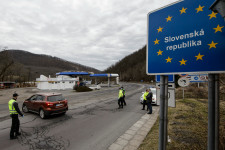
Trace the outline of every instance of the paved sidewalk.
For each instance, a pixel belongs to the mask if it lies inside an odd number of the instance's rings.
[[[150,130],[156,121],[159,114],[159,107],[154,107],[153,110],[153,114],[147,114],[143,115],[141,119],[138,121],[131,127],[121,136],[110,146],[109,146],[108,150],[137,150],[140,145],[143,141]]]

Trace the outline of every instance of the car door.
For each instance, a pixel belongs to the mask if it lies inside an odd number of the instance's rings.
[[[41,95],[37,95],[35,102],[33,104],[34,111],[39,112],[39,110],[43,102],[44,98],[45,97]]]
[[[36,99],[37,95],[32,95],[34,96],[31,96],[28,100],[26,105],[29,110],[34,111],[33,105]]]

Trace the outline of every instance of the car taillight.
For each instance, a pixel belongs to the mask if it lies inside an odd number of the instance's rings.
[[[53,106],[53,103],[47,102],[46,105],[49,106]]]

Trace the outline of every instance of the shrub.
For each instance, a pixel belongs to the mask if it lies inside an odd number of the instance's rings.
[[[185,98],[190,98],[203,99],[207,99],[208,97],[208,92],[207,90],[209,89],[205,88],[200,87],[200,88],[192,86],[188,86],[190,87],[185,87],[185,91],[184,94]],[[183,98],[183,89],[181,88],[177,88],[176,91],[176,98],[180,99]]]
[[[92,91],[92,89],[88,88],[90,87],[84,86],[79,86],[81,87],[75,86],[74,89],[75,90],[78,92],[85,92]]]

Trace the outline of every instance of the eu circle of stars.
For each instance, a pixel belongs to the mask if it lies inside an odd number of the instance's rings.
[[[219,32],[223,32],[223,28],[225,27],[219,24],[215,24],[215,27],[211,29],[215,32],[213,33],[217,34]],[[215,39],[211,41],[212,42],[207,44],[210,51],[211,50],[216,49],[216,47],[219,43],[216,42],[216,39]],[[199,52],[194,55],[196,61],[204,61],[204,58],[205,54]],[[205,9],[206,9],[204,5],[199,5],[195,10],[196,15],[203,12],[204,10]],[[180,13],[180,15],[188,14],[189,12],[188,8],[183,7],[176,13]],[[208,14],[209,20],[210,21],[211,21],[216,18],[220,14],[213,12],[210,13],[212,14]],[[187,64],[188,62],[188,60],[184,58],[181,57],[179,61],[180,66],[183,66]],[[164,19],[166,23],[172,22],[174,18],[172,15],[168,15],[168,17]],[[164,32],[164,28],[163,26],[159,26],[155,31],[156,32],[159,34],[162,32]],[[173,63],[173,61],[174,61],[172,56],[168,56],[168,57],[169,58],[165,59],[165,63]],[[161,50],[159,49],[156,53],[157,56],[159,57],[163,55],[163,50]],[[160,40],[156,38],[155,41],[151,41],[154,42],[154,45],[159,45],[161,41]]]

